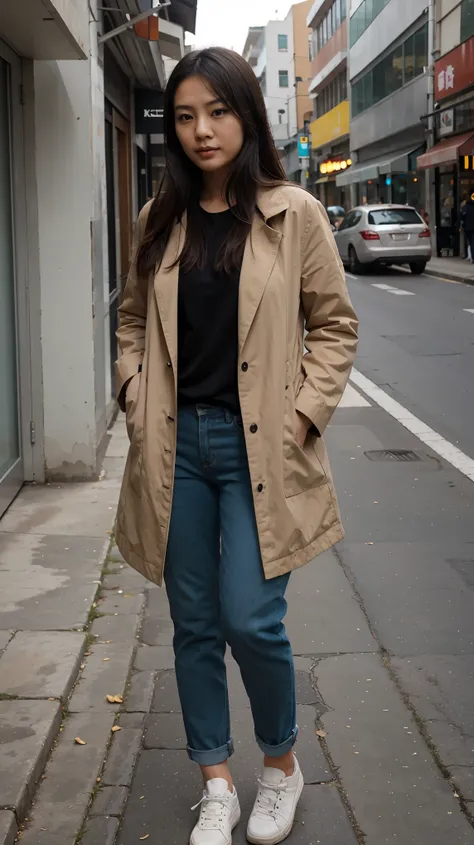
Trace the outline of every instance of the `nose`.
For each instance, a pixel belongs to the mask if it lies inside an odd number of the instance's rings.
[[[208,113],[198,114],[195,126],[195,132],[196,138],[200,141],[213,137],[213,132],[211,122]]]

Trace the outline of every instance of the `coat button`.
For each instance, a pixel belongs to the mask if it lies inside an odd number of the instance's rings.
[[[250,432],[252,433],[256,433],[258,430],[258,425],[254,423],[250,427]]]
[[[172,366],[171,361],[167,361],[167,367],[171,367]]]
[[[257,488],[258,492],[262,492],[264,488],[263,489],[263,484],[260,483]]]
[[[241,366],[242,371],[246,372],[248,370],[248,366],[249,366],[247,362],[243,362]]]

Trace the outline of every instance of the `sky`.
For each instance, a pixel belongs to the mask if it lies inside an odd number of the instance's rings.
[[[265,25],[269,20],[282,19],[286,16],[294,0],[198,0],[196,36],[188,36],[187,42],[192,43],[197,47],[216,46],[223,46],[234,49],[241,54],[244,45],[249,26]]]

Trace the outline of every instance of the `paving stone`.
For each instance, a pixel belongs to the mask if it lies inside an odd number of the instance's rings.
[[[108,703],[106,698],[107,694],[116,695],[123,695],[126,682],[133,656],[133,646],[115,642],[108,645],[97,644],[92,646],[92,653],[87,659],[85,668],[71,698],[69,708],[71,712],[115,712],[121,705]],[[104,662],[104,657],[109,659]]]
[[[138,729],[122,729],[121,731],[114,734],[106,765],[102,777],[103,785],[128,786],[131,782],[133,776],[134,768],[141,747],[142,737],[142,730]]]
[[[0,845],[14,845],[17,834],[17,827],[14,813],[10,810],[0,810]]]
[[[4,650],[9,642],[13,636],[13,631],[4,630],[0,630],[0,652]]]
[[[145,712],[122,712],[120,715],[120,719],[119,723],[122,728],[135,728],[144,731],[145,725]]]
[[[154,712],[171,713],[181,713],[181,707],[177,688],[175,671],[167,671],[161,673],[156,681],[151,710]]]
[[[99,791],[95,799],[91,809],[91,815],[120,816],[127,800],[129,792],[127,788],[123,786],[104,786]]]
[[[316,669],[318,688],[329,710],[321,719],[327,732],[326,743],[360,827],[364,831],[366,845],[379,845],[383,842],[398,842],[407,845],[428,841],[432,845],[474,845],[474,831],[461,811],[450,786],[437,768],[415,723],[378,655],[361,654],[322,659]]]
[[[21,845],[72,845],[82,827],[91,795],[104,760],[113,722],[113,714],[95,713],[92,720],[89,713],[70,716],[66,721],[60,740],[51,757],[46,770],[46,778],[41,782],[30,817],[31,821],[22,836]],[[75,737],[80,737],[87,743],[83,746],[74,744]]]
[[[0,560],[1,572],[0,615],[2,629],[23,630],[58,630],[83,629],[87,622],[90,608],[95,596],[108,541],[104,538],[69,536],[70,526],[66,536],[44,536],[33,526],[34,533],[0,533]],[[44,514],[48,509],[48,488],[41,487],[41,495],[45,494],[43,505],[38,504],[38,512]],[[2,518],[2,529],[10,518],[11,511],[16,505],[17,500]],[[24,488],[19,498],[27,494],[28,488]],[[56,509],[52,504],[50,510]]]
[[[17,533],[22,535],[55,536],[59,538],[63,547],[69,545],[70,535],[77,537],[85,536],[95,538],[97,543],[105,541],[107,551],[109,543],[106,533],[110,530],[117,504],[120,488],[120,480],[110,484],[107,480],[94,482],[72,482],[25,486],[2,518],[2,530],[9,533]]]
[[[174,653],[172,648],[164,646],[150,646],[140,643],[137,652],[134,665],[137,670],[166,670],[174,668]]]
[[[147,597],[147,604],[140,637],[141,641],[149,645],[172,645],[174,629],[173,624],[170,618],[169,606],[165,591],[160,589],[149,591]]]
[[[123,589],[125,592],[146,591],[148,583],[147,579],[136,570],[127,565],[123,569],[121,568],[111,574],[107,574],[103,577],[102,584],[104,591]],[[114,570],[114,565],[112,562],[110,568]]]
[[[332,653],[371,652],[377,651],[377,644],[370,633],[367,623],[354,595],[351,586],[333,552],[329,551],[318,557],[314,564],[300,569],[292,574],[287,591],[288,611],[285,622],[293,650],[295,655],[312,655]]]
[[[104,598],[97,603],[97,611],[104,614],[117,615],[139,615],[142,611],[145,601],[144,594],[140,591],[134,589],[119,595],[116,591],[105,593]]]
[[[113,642],[124,642],[129,643],[136,638],[139,625],[139,615],[121,615],[119,616],[105,616],[95,619],[91,627],[90,632],[99,642],[109,640]]]
[[[17,633],[6,649],[0,660],[0,692],[3,692],[28,698],[44,698],[53,697],[66,699],[76,679],[85,645],[85,634],[69,632],[52,632],[25,631]]]
[[[408,658],[393,658],[391,663],[402,688],[408,695],[417,713],[421,717],[443,763],[449,770],[453,766],[458,768],[457,783],[463,794],[469,800],[474,800],[474,780],[468,769],[459,768],[469,766],[474,767],[474,717],[473,698],[474,676],[474,658],[473,654],[457,655],[442,655],[413,656]]]
[[[60,726],[62,715],[60,703],[53,701],[0,700],[0,807],[15,808],[18,819],[23,819],[33,796],[36,784],[43,770],[51,748]]]
[[[140,671],[132,674],[126,696],[125,705],[126,712],[149,712],[152,702],[154,692],[155,680],[155,673],[148,671]]]
[[[181,713],[160,713],[158,714],[150,714],[147,720],[143,744],[146,749],[152,749],[185,750],[187,745],[185,732]]]
[[[102,816],[89,819],[86,825],[84,834],[80,841],[82,845],[114,845],[119,825],[119,819],[112,817]]]

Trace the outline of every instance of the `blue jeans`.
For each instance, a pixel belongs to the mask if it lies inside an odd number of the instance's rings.
[[[226,410],[204,406],[192,406],[179,409],[174,494],[165,570],[165,580],[175,632],[174,645],[177,681],[187,738],[189,757],[201,765],[216,765],[225,761],[233,751],[225,661],[227,642],[239,667],[251,705],[257,742],[264,753],[277,757],[291,750],[296,738],[295,676],[292,653],[282,620],[286,612],[285,592],[289,574],[265,581],[261,560],[242,421]]]

